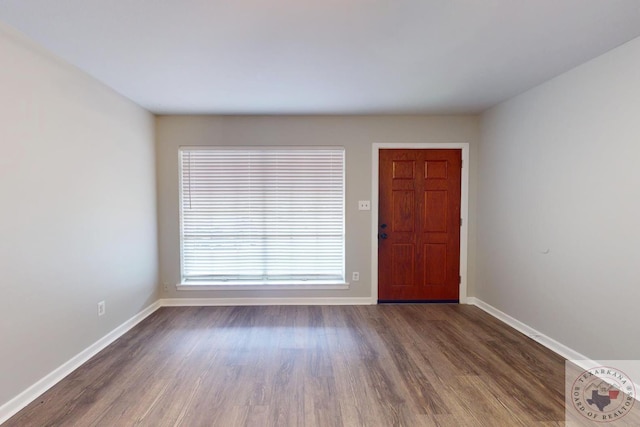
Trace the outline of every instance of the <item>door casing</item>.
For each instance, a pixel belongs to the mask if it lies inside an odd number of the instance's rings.
[[[460,211],[462,222],[460,233],[460,271],[461,281],[459,291],[459,301],[462,305],[467,303],[467,263],[468,241],[468,210],[469,188],[469,143],[374,143],[372,147],[372,184],[371,217],[371,287],[372,302],[377,304],[378,296],[378,233],[379,211],[379,151],[383,149],[460,149],[462,153],[461,192],[461,200]]]

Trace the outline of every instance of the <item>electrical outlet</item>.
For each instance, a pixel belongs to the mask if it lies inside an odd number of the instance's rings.
[[[165,282],[163,285],[163,288],[164,292],[169,292],[169,284]]]
[[[359,281],[359,272],[353,272],[352,275],[352,281]]]
[[[358,209],[361,210],[370,210],[370,201],[368,200],[360,200],[358,203]]]
[[[106,311],[106,306],[105,301],[102,301],[98,302],[98,316],[102,316],[105,315]]]

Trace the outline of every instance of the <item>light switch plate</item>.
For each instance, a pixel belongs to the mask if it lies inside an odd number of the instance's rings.
[[[370,201],[368,200],[360,200],[358,203],[358,209],[361,210],[370,210]]]

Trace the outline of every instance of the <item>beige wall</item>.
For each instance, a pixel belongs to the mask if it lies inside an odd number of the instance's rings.
[[[640,39],[636,39],[612,51],[486,112],[482,117],[482,138],[480,146],[478,185],[477,297],[592,359],[640,359],[640,339],[637,316],[640,297],[640,160]]]
[[[159,208],[160,270],[161,282],[168,284],[169,292],[163,291],[163,296],[174,298],[219,297],[352,297],[366,298],[371,296],[371,212],[357,211],[357,200],[371,200],[371,156],[373,143],[400,142],[469,142],[471,160],[469,260],[469,280],[470,296],[473,291],[475,228],[475,185],[474,180],[477,139],[479,135],[478,118],[474,116],[333,116],[245,117],[223,116],[161,116],[156,119],[158,189]],[[178,148],[182,145],[186,146],[205,145],[336,145],[346,147],[346,268],[348,279],[353,271],[359,271],[361,280],[351,283],[350,290],[310,291],[177,291],[174,285],[180,281],[178,183]]]
[[[154,124],[152,116],[70,66],[59,61],[6,28],[0,28],[0,255],[0,406],[107,334],[157,299],[157,234],[154,162]],[[107,314],[97,318],[97,303],[106,300]]]

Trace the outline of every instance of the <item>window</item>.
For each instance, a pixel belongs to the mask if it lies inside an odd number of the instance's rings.
[[[344,149],[324,147],[294,148],[247,148],[200,147],[180,149],[181,172],[180,199],[182,283],[186,285],[211,284],[327,284],[344,282]]]

